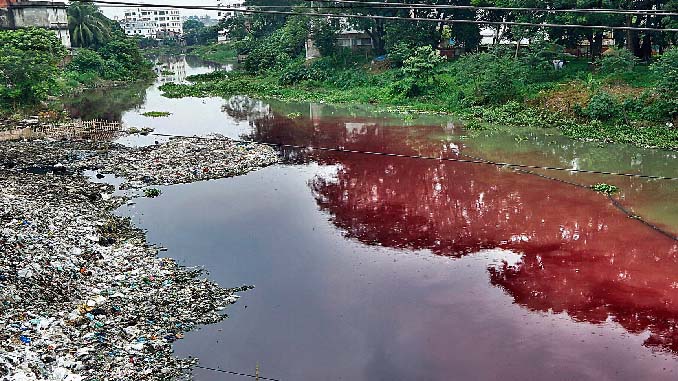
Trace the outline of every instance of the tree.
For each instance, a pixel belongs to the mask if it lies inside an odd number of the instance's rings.
[[[68,20],[72,46],[76,47],[97,48],[103,45],[111,36],[112,21],[104,16],[94,4],[84,3],[77,1],[70,4],[67,11],[68,15]]]
[[[193,30],[197,30],[201,29],[205,27],[205,24],[198,20],[191,19],[187,19],[183,24],[183,28],[184,32],[188,32]]]
[[[106,65],[104,73],[104,78],[114,80],[124,80],[141,79],[149,77],[153,73],[150,69],[151,65],[142,55],[140,51],[136,40],[127,39],[118,39],[110,41],[99,50],[100,55],[106,60]]]
[[[52,31],[36,28],[0,31],[0,103],[11,104],[20,104],[33,105],[43,100],[58,87],[58,65],[66,55],[66,51],[58,38]]]
[[[311,36],[322,56],[329,56],[336,52],[337,45],[338,25],[333,20],[319,19],[320,18],[311,20]]]

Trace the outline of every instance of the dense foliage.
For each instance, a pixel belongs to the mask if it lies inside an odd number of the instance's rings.
[[[189,46],[196,45],[204,45],[210,43],[217,43],[219,26],[212,26],[208,27],[198,20],[189,19],[184,22],[183,27],[185,44]]]
[[[58,79],[59,70],[58,65],[66,54],[66,50],[53,32],[44,29],[31,28],[27,29],[0,31],[0,104],[15,106],[22,104],[34,104],[44,99],[58,88],[59,84]]]
[[[59,95],[74,88],[93,85],[107,80],[118,81],[131,81],[153,77],[151,65],[141,54],[136,39],[127,38],[116,23],[104,16],[92,3],[72,2],[68,7],[69,25],[74,48],[71,60],[67,59],[67,51],[53,31],[40,28],[31,28],[15,30],[0,30],[0,113],[12,112],[35,107],[50,96]]]
[[[106,40],[110,39],[111,34],[115,27],[113,21],[105,17],[94,4],[75,1],[70,4],[68,8],[68,20],[72,46],[86,48],[96,48],[102,46]]]

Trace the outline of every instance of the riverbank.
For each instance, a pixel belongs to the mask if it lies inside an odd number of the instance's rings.
[[[528,85],[516,93],[515,99],[497,103],[475,104],[468,99],[474,92],[457,83],[460,79],[453,72],[456,62],[447,65],[426,84],[427,89],[419,89],[420,95],[405,95],[400,86],[418,86],[403,75],[399,69],[374,70],[370,67],[357,66],[347,69],[339,67],[333,72],[320,63],[279,71],[262,72],[255,75],[243,71],[221,72],[189,77],[190,84],[165,84],[161,88],[165,96],[175,98],[187,96],[198,97],[216,96],[227,97],[240,94],[259,98],[337,104],[370,104],[396,111],[415,117],[417,113],[452,114],[466,121],[469,128],[475,131],[510,129],[523,127],[556,128],[564,135],[577,140],[624,143],[644,147],[678,150],[678,130],[671,122],[658,117],[660,113],[654,109],[665,106],[656,91],[646,84],[642,87],[639,78],[649,81],[650,74],[647,67],[637,69],[638,73],[621,76],[596,78],[593,84],[586,84],[580,78],[583,71],[576,67],[554,79]],[[499,86],[499,82],[494,81],[492,86]]]
[[[131,379],[164,380],[187,377],[198,360],[173,358],[172,343],[197,326],[218,322],[225,317],[223,310],[238,299],[236,293],[251,287],[224,288],[204,278],[201,271],[182,267],[170,258],[157,258],[159,249],[147,243],[144,232],[133,226],[129,220],[115,216],[112,211],[140,194],[118,195],[114,186],[94,183],[80,173],[86,168],[129,177],[121,188],[134,188],[181,183],[239,175],[275,163],[278,155],[269,147],[251,144],[243,146],[222,138],[214,139],[179,139],[145,148],[129,148],[108,142],[74,141],[0,141],[0,249],[3,253],[0,262],[2,345],[0,376],[12,380],[67,380],[71,381],[103,379],[127,380]]]

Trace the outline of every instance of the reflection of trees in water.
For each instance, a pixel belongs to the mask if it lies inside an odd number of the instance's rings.
[[[487,166],[339,153],[309,152],[312,158],[322,163],[338,164],[337,173],[331,176],[319,175],[309,184],[320,208],[331,215],[331,220],[348,237],[370,245],[375,244],[396,248],[428,249],[439,255],[454,256],[467,255],[484,248],[503,248],[522,254],[520,263],[489,268],[491,283],[503,289],[521,305],[532,310],[566,312],[575,320],[596,323],[613,320],[634,334],[649,330],[651,336],[644,342],[648,346],[678,352],[678,244],[619,212],[603,196],[590,191],[527,175],[519,175],[503,169]],[[335,119],[315,123],[270,116],[253,122],[252,138],[269,142],[323,146],[340,146],[361,150],[448,155],[448,146],[438,143],[426,144],[427,128],[383,128],[366,121],[352,121],[354,128],[347,129],[345,121]]]
[[[146,101],[146,91],[150,84],[137,82],[124,87],[88,90],[82,93],[63,100],[65,108],[73,118],[79,118],[85,120],[99,119],[110,121],[121,121],[123,113],[130,110],[139,108]]]

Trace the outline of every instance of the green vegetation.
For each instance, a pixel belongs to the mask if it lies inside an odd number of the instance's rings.
[[[95,5],[73,1],[68,7],[69,25],[73,46],[78,48],[74,50],[72,59],[66,64],[67,51],[53,32],[45,29],[33,28],[0,31],[0,115],[28,112],[33,112],[45,107],[41,104],[52,96],[58,96],[84,86],[98,86],[113,81],[133,81],[149,79],[154,76],[150,63],[143,58],[138,47],[138,40],[127,38],[114,21],[106,18]]]
[[[162,192],[161,190],[154,188],[148,188],[150,189],[145,189],[144,192],[145,197],[152,198],[154,198],[160,196]]]
[[[69,5],[68,12],[68,20],[72,46],[84,48],[96,48],[102,46],[106,41],[110,39],[110,35],[117,25],[115,22],[105,17],[96,6],[90,3],[85,3],[74,1]]]
[[[405,60],[403,67],[371,73],[371,65],[355,60],[344,65],[344,60],[335,56],[322,58],[309,63],[298,60],[291,61],[286,67],[253,74],[241,71],[213,73],[190,77],[191,85],[166,84],[161,88],[168,97],[247,94],[253,96],[283,100],[337,103],[366,103],[400,107],[403,111],[453,113],[469,121],[470,128],[477,130],[496,129],[500,126],[517,127],[559,128],[565,135],[579,139],[626,143],[672,149],[678,148],[678,130],[670,126],[676,114],[675,97],[659,95],[659,82],[651,79],[652,86],[637,87],[636,73],[646,78],[656,76],[640,65],[624,75],[589,72],[585,62],[574,61],[565,69],[557,72],[542,63],[532,64],[495,53],[468,54],[453,62],[437,64],[438,60],[429,58],[433,50],[422,48]],[[656,71],[662,66],[663,58],[657,62]],[[663,86],[675,86],[673,82],[667,81]]]
[[[187,46],[198,45],[203,45],[211,43],[216,43],[218,35],[219,25],[207,27],[201,22],[197,20],[190,19],[183,22],[184,40]]]
[[[608,195],[611,195],[618,192],[619,188],[616,186],[604,183],[598,183],[591,186],[591,187],[594,191]]]
[[[60,88],[59,75],[60,70],[58,65],[66,55],[66,50],[53,32],[43,29],[30,28],[8,31],[0,31],[0,113],[14,111],[27,104],[35,104],[47,98],[48,95],[58,92]]]
[[[381,105],[411,112],[453,113],[468,121],[470,130],[483,131],[519,127],[558,128],[566,135],[577,139],[627,143],[678,150],[678,129],[673,127],[678,117],[677,75],[678,52],[668,49],[674,37],[636,32],[615,35],[617,46],[603,53],[602,32],[588,29],[533,29],[517,26],[498,31],[507,39],[530,38],[529,46],[494,45],[479,51],[480,35],[476,24],[447,26],[411,21],[389,21],[381,19],[350,19],[351,27],[367,34],[372,42],[372,50],[341,48],[337,40],[341,26],[332,20],[294,16],[253,14],[234,17],[219,24],[228,32],[230,56],[245,56],[244,61],[237,71],[190,77],[191,84],[166,84],[161,88],[168,97],[193,96],[225,96],[240,94],[285,100],[338,103],[365,103]],[[562,15],[504,14],[500,18],[471,10],[439,9],[439,18],[504,20],[523,22],[573,23]],[[615,25],[665,26],[668,21],[657,18],[631,18],[607,15],[579,15],[576,22]],[[350,8],[351,13],[406,17],[428,17],[426,10],[363,6]],[[277,5],[283,11],[309,3],[301,0],[247,0],[247,5]],[[305,61],[305,43],[310,36],[323,57]],[[452,60],[446,60],[437,52],[439,47],[468,52]],[[648,49],[653,43],[666,51],[651,64]],[[591,49],[585,57],[574,57],[581,42],[586,42]],[[346,12],[350,10],[331,8],[325,12]],[[553,65],[562,60],[565,64],[560,70]],[[511,6],[534,6],[520,1]]]
[[[186,54],[197,56],[206,61],[214,62],[223,64],[233,62],[237,59],[237,51],[229,44],[220,44],[214,43],[212,44],[190,47],[186,49]]]
[[[173,113],[168,112],[152,111],[147,111],[149,112],[145,112],[141,115],[148,117],[152,117],[154,118],[161,117],[166,117],[171,115]]]

